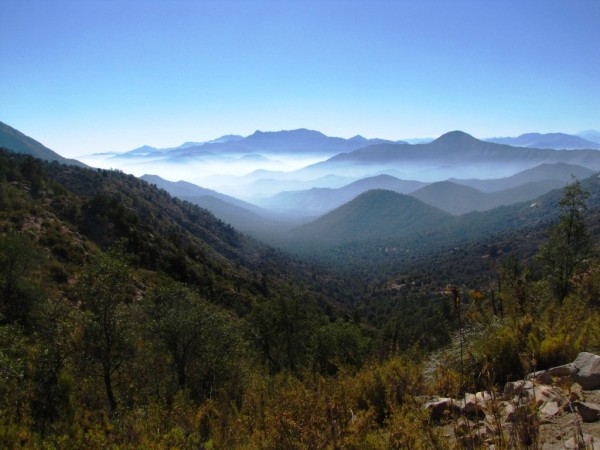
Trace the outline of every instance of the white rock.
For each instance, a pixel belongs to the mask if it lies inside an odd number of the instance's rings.
[[[586,352],[581,352],[577,357],[573,363],[573,366],[577,369],[577,373],[574,376],[574,380],[581,385],[584,389],[589,390],[600,389],[600,356]]]

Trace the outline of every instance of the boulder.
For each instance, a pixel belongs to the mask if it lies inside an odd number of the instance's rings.
[[[461,410],[461,405],[455,400],[451,398],[438,398],[433,401],[427,403],[422,407],[429,410],[431,419],[434,420],[440,420],[450,415],[456,415],[460,414]]]
[[[484,407],[484,401],[482,397],[476,394],[466,393],[461,403],[461,412],[468,416],[478,416],[482,417],[485,416]]]
[[[575,382],[581,385],[583,389],[588,390],[600,389],[600,356],[586,352],[581,352],[577,357],[573,363],[573,365],[577,371],[573,378]]]
[[[546,422],[547,420],[556,416],[561,412],[561,409],[556,401],[551,401],[544,404],[539,410],[542,417],[542,422]]]
[[[595,404],[586,402],[577,401],[570,404],[576,409],[578,413],[581,417],[583,422],[589,423],[599,421],[600,419],[600,405]]]
[[[576,374],[577,370],[573,363],[569,363],[564,365],[555,367],[545,370],[529,373],[526,377],[527,380],[535,380],[540,383],[545,384],[552,384],[554,378],[558,378],[563,379],[568,377],[572,377]]]

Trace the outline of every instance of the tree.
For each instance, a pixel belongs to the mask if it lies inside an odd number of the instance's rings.
[[[242,367],[243,357],[242,344],[239,334],[233,325],[234,319],[201,298],[182,283],[169,281],[159,286],[144,299],[144,308],[148,317],[148,328],[151,338],[159,349],[166,351],[170,356],[176,373],[177,385],[180,390],[189,389],[193,398],[198,400],[210,396]]]
[[[284,370],[295,372],[307,365],[311,356],[313,339],[321,321],[327,318],[319,315],[313,303],[308,299],[295,292],[285,292],[283,293],[276,293],[256,303],[248,319],[252,330],[252,334],[257,346],[273,372]]]
[[[591,254],[592,248],[590,237],[585,224],[584,214],[587,208],[586,202],[590,194],[582,188],[579,181],[575,181],[565,187],[563,196],[560,202],[560,215],[558,223],[550,230],[548,241],[541,247],[539,257],[543,264],[554,293],[561,302],[568,294],[572,286],[571,281],[575,272]]]
[[[113,256],[99,252],[83,269],[75,288],[75,295],[85,316],[83,327],[83,348],[86,355],[100,370],[104,385],[111,414],[115,412],[118,405],[113,386],[113,376],[132,353],[131,332],[128,307],[133,297],[130,272],[126,264]]]
[[[0,236],[0,323],[7,323],[18,322],[25,324],[29,321],[32,308],[35,301],[36,294],[33,284],[27,281],[27,277],[36,264],[36,252],[33,243],[25,235],[11,232],[4,236]]]

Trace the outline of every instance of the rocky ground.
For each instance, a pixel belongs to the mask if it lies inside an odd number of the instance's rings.
[[[479,392],[474,394],[466,393],[462,399],[442,398],[428,399],[423,405],[430,413],[432,420],[439,423],[447,439],[459,441],[468,448],[504,449],[509,448],[535,448],[544,450],[585,449],[600,450],[600,356],[582,351],[572,363],[530,374],[523,380],[507,383],[502,392]]]

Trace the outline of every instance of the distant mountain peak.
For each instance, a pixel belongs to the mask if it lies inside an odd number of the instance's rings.
[[[254,137],[260,137],[268,135],[272,136],[275,135],[293,135],[314,136],[325,137],[325,135],[319,131],[306,129],[307,128],[301,128],[297,129],[290,130],[270,131],[264,131],[256,130],[252,135],[248,136],[249,138]]]
[[[458,130],[454,131],[448,132],[444,134],[432,142],[432,144],[463,144],[470,141],[475,142],[479,140],[469,134],[465,132]]]
[[[355,135],[348,140],[351,141],[355,141],[364,142],[368,140],[364,137],[360,135]]]

